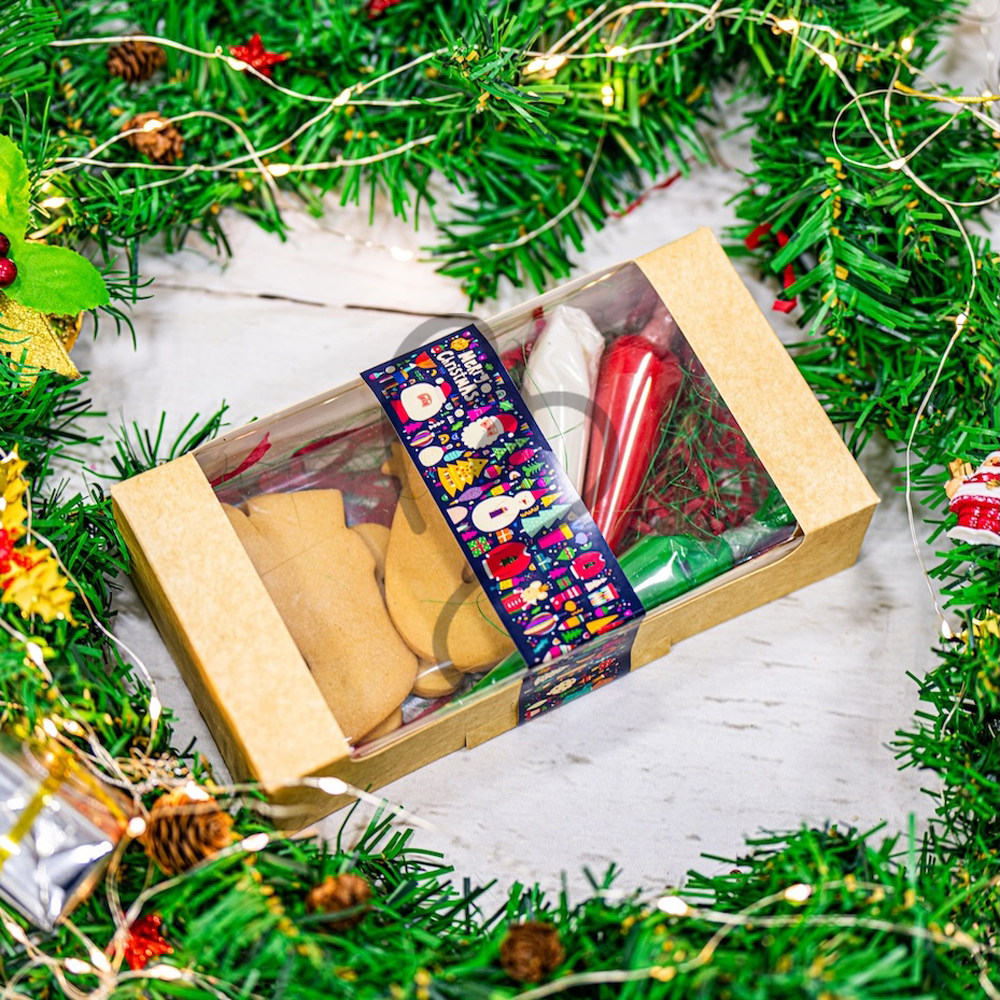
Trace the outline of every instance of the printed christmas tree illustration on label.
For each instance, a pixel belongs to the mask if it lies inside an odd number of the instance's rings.
[[[479,458],[457,460],[437,470],[439,481],[452,498],[462,489],[472,484],[475,479],[487,464],[487,459]]]
[[[550,525],[571,509],[571,505],[565,504],[560,504],[544,510],[533,516],[523,518],[521,522],[523,530],[531,537]]]

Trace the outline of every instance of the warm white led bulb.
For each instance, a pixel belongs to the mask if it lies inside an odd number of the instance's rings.
[[[248,836],[241,841],[240,846],[243,850],[251,853],[259,851],[265,848],[271,840],[267,833],[261,832]]]
[[[183,791],[186,797],[194,801],[208,801],[211,797],[204,789],[192,781],[188,781],[185,785]]]
[[[110,963],[104,952],[95,946],[89,949],[89,959],[94,968],[100,972],[109,973],[113,970]]]
[[[786,900],[797,903],[802,903],[809,899],[813,891],[812,887],[804,883],[796,883],[786,888],[783,894]]]
[[[15,922],[3,915],[3,923],[6,930],[10,934],[11,938],[19,944],[26,946],[30,944],[29,939],[22,928]]]
[[[135,816],[129,820],[126,829],[128,836],[134,839],[140,837],[145,833],[147,826],[145,819],[140,816]]]
[[[149,978],[153,978],[163,981],[175,981],[183,979],[190,978],[187,972],[176,967],[161,963],[153,966],[147,967],[144,971],[144,975]]]
[[[670,916],[679,917],[690,915],[691,909],[685,901],[678,896],[664,896],[657,903],[657,908],[662,912]]]
[[[346,783],[340,779],[334,777],[326,776],[317,779],[317,787],[323,792],[328,795],[343,795],[348,791]]]

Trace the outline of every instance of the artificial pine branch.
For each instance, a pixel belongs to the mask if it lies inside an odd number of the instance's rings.
[[[707,157],[700,130],[712,113],[713,87],[735,73],[747,89],[771,91],[804,150],[812,147],[844,100],[839,85],[809,51],[747,18],[693,32],[670,51],[636,52],[625,61],[605,58],[610,28],[589,38],[581,52],[602,57],[568,61],[552,80],[524,73],[525,52],[549,47],[585,15],[580,4],[527,2],[514,9],[454,3],[446,16],[412,0],[403,0],[373,19],[352,6],[260,3],[256,17],[269,45],[293,56],[277,70],[287,88],[334,98],[342,87],[379,77],[407,60],[444,50],[412,71],[394,76],[360,97],[418,102],[395,107],[348,102],[269,159],[291,164],[373,156],[421,135],[430,141],[398,157],[336,170],[288,174],[279,181],[317,205],[325,192],[337,190],[341,201],[360,203],[382,190],[398,215],[411,216],[438,172],[466,196],[448,209],[434,207],[446,239],[434,252],[447,272],[461,278],[474,301],[494,294],[500,277],[541,285],[568,273],[567,242],[579,248],[585,227],[600,227],[609,209],[625,205],[653,179]],[[273,90],[245,73],[168,48],[166,70],[139,88],[106,74],[106,51],[96,46],[31,51],[32,66],[48,53],[49,105],[32,102],[24,112],[35,136],[44,136],[47,158],[84,155],[130,116],[154,110],[173,117],[210,107],[238,124],[257,147],[292,134],[317,108]],[[283,228],[270,189],[256,173],[199,172],[165,187],[148,188],[148,172],[88,170],[59,172],[47,182],[72,206],[61,218],[47,220],[54,237],[75,245],[93,234],[108,254],[160,232],[176,247],[192,226],[222,248],[218,211],[231,203],[276,232]],[[246,26],[225,4],[155,1],[124,9],[110,2],[78,5],[62,14],[59,37],[93,36],[120,30],[123,18],[137,30],[162,33],[203,52],[245,41]],[[920,27],[918,53],[955,16],[958,1],[885,4],[855,0],[849,6],[793,3],[788,11],[801,19],[825,18],[832,27],[881,42],[884,55],[865,61],[856,75],[875,81],[888,73],[888,56],[900,35]],[[185,120],[185,161],[191,163],[223,162],[247,152],[239,134],[215,120]],[[613,42],[634,47],[681,34],[696,21],[696,10],[639,11],[622,22]],[[119,143],[102,155],[124,163],[133,153]],[[812,41],[830,47],[830,37],[813,32]],[[575,210],[552,222],[565,205],[578,202]],[[535,239],[518,243],[525,235],[552,224]]]
[[[445,52],[363,95],[419,102],[399,108],[345,103],[270,162],[303,163],[380,153],[398,138],[434,137],[405,155],[369,165],[276,178],[319,211],[325,193],[359,203],[382,191],[400,216],[430,204],[445,233],[436,254],[476,299],[492,294],[503,279],[545,284],[566,273],[587,232],[665,173],[706,157],[701,132],[722,79],[767,102],[756,114],[755,169],[737,206],[748,233],[765,222],[790,234],[785,251],[765,240],[755,255],[767,271],[794,264],[805,332],[796,360],[835,420],[845,423],[855,450],[880,431],[901,446],[962,309],[973,272],[947,213],[903,175],[849,164],[841,152],[870,161],[870,138],[848,117],[839,151],[829,138],[845,92],[801,41],[843,57],[821,31],[791,39],[746,19],[696,31],[672,49],[609,61],[600,35],[589,44],[602,58],[572,61],[551,80],[522,73],[528,49],[545,52],[586,13],[580,3],[527,0],[515,9],[460,2],[442,8],[405,0],[370,18],[366,7],[265,0],[249,16],[229,3],[162,0],[55,5],[12,0],[0,22],[0,117],[32,165],[38,231],[73,248],[93,239],[108,262],[125,256],[128,275],[111,290],[119,304],[139,294],[139,244],[159,232],[174,249],[193,228],[224,249],[218,210],[231,204],[278,233],[283,226],[270,189],[257,174],[196,173],[162,190],[141,170],[52,170],[58,157],[84,156],[128,117],[157,108],[173,116],[210,107],[237,121],[256,145],[292,133],[314,110],[222,65],[168,49],[165,69],[138,87],[107,76],[105,48],[49,49],[46,42],[139,28],[205,50],[242,43],[258,27],[270,49],[292,53],[274,72],[285,86],[324,96],[443,47]],[[448,868],[380,815],[357,844],[277,841],[254,857],[213,861],[158,897],[176,966],[216,978],[121,984],[120,995],[505,997],[520,991],[497,960],[507,923],[522,917],[553,922],[569,957],[563,973],[628,973],[635,981],[580,984],[574,996],[704,996],[966,996],[992,974],[997,927],[998,651],[994,625],[996,553],[944,540],[933,574],[943,583],[950,617],[968,633],[942,645],[934,668],[918,682],[924,708],[895,744],[901,760],[933,775],[935,816],[924,845],[826,829],[751,841],[732,874],[691,875],[687,898],[693,906],[738,916],[725,925],[700,913],[674,918],[632,897],[611,904],[597,878],[592,897],[576,905],[515,885],[501,912],[482,914],[477,892],[448,886]],[[45,372],[26,390],[0,357],[0,444],[31,460],[35,524],[55,545],[101,620],[107,623],[122,555],[104,494],[64,497],[58,487],[57,463],[93,446],[81,386]],[[0,683],[5,725],[44,718],[56,694],[114,755],[167,750],[169,729],[146,748],[148,696],[100,635],[85,622],[31,627],[47,651],[48,685],[17,642],[0,633]],[[947,461],[993,450],[989,416],[996,405],[998,257],[975,243],[978,289],[914,439],[911,473],[916,495],[939,510]],[[935,0],[790,3],[782,13],[879,42],[882,53],[842,64],[859,91],[887,85],[899,38],[914,37],[913,62],[923,64],[962,4]],[[918,174],[950,200],[976,201],[997,193],[995,139],[987,127],[964,116],[913,164]],[[335,933],[304,905],[307,891],[328,876],[357,870],[375,886],[375,905],[350,935]],[[218,414],[168,448],[159,432],[123,436],[117,468],[128,474],[192,447],[218,428]],[[205,163],[244,154],[238,134],[214,121],[185,122],[185,155]],[[52,970],[6,940],[2,973],[32,997],[58,988]],[[694,23],[693,11],[646,11],[614,41],[633,46],[675,34]],[[896,133],[911,147],[944,119],[932,103],[895,101]],[[101,945],[115,930],[102,895],[94,895],[77,914],[77,924]],[[124,899],[134,899],[148,877],[145,855],[133,849],[118,872]],[[467,199],[450,206],[431,203],[431,177],[446,177]],[[64,928],[44,946],[56,956],[78,955],[78,940]],[[242,833],[271,828],[244,807],[235,816]],[[576,208],[530,240],[514,245],[578,200]],[[800,882],[812,891],[800,902],[781,895]],[[106,154],[118,164],[134,154],[116,145]],[[174,765],[201,778],[199,760]],[[54,195],[67,199],[60,208],[39,205]],[[951,520],[934,515],[934,533]]]

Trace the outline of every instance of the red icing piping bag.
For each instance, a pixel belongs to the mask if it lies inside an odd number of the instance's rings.
[[[623,336],[614,341],[602,357],[596,391],[583,498],[612,551],[616,552],[661,436],[662,420],[681,383],[682,372],[676,357],[662,347],[641,336]]]

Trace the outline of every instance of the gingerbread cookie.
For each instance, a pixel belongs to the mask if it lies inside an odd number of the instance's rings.
[[[390,713],[388,717],[378,724],[358,741],[358,745],[370,742],[398,729],[403,724],[403,715],[401,707],[397,707]]]
[[[384,591],[385,561],[390,535],[390,529],[384,525],[374,522],[363,522],[352,526],[351,530],[358,534],[368,547],[375,560],[375,576],[380,588]]]
[[[452,694],[458,687],[461,682],[461,674],[450,665],[433,663],[421,660],[418,665],[418,672],[411,691],[416,696],[432,700]]]
[[[475,579],[458,544],[413,463],[396,442],[388,470],[401,480],[401,493],[392,524],[386,560],[385,579],[386,603],[395,626],[410,648],[424,660],[436,663],[448,663],[462,672],[482,669],[505,656],[515,647],[480,585]]]
[[[336,490],[308,490],[292,493],[264,494],[246,502],[246,513],[227,505],[222,506],[310,669],[320,690],[348,739],[357,739],[383,721],[404,701],[416,676],[417,660],[393,627],[375,578],[375,560],[362,538],[345,526],[342,494]]]

